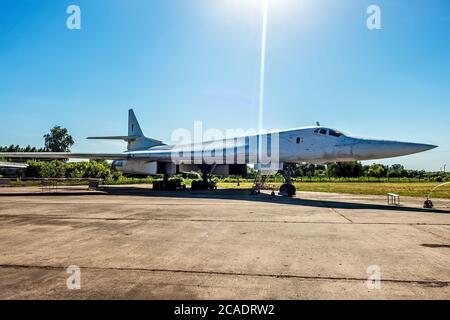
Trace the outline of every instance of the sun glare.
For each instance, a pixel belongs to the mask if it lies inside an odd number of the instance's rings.
[[[234,21],[252,21],[260,25],[261,34],[260,36],[261,42],[259,56],[260,61],[259,106],[259,115],[258,120],[259,132],[263,131],[265,91],[265,80],[266,52],[267,42],[271,42],[268,36],[268,29],[270,29],[270,22],[274,21],[276,23],[289,20],[294,14],[297,18],[299,12],[304,12],[307,4],[310,3],[310,0],[218,0],[214,3],[214,7],[219,11],[222,18],[227,20],[231,17],[239,19]]]
[[[255,16],[255,12],[257,15],[263,8],[266,2],[268,3],[270,13],[278,16],[287,15],[294,10],[301,10],[305,9],[308,2],[311,1],[301,0],[220,0],[217,2],[221,11],[225,14],[230,14],[250,16]]]

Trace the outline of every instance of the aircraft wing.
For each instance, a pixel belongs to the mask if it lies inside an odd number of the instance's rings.
[[[80,159],[103,160],[125,160],[129,158],[129,155],[126,153],[114,153],[106,154],[84,153],[74,153],[60,152],[62,153],[54,152],[25,152],[11,153],[5,152],[7,153],[0,153],[0,158],[17,159],[72,159]]]
[[[24,163],[20,163],[4,162],[0,162],[0,168],[6,168],[21,169],[26,168],[28,165]]]

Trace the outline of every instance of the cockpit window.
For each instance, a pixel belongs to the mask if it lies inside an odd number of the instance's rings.
[[[324,135],[330,135],[335,137],[339,137],[343,135],[344,134],[336,130],[324,128],[318,128],[314,130],[314,133]]]
[[[334,130],[331,130],[330,128],[329,133],[331,136],[339,137],[342,136],[342,133],[338,132]]]

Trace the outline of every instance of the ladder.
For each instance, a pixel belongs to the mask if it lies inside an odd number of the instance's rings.
[[[252,188],[252,194],[260,194],[260,193],[264,186],[267,179],[267,175],[263,175],[259,172],[258,172],[255,177]]]

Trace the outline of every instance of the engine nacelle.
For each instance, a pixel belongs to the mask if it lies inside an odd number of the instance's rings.
[[[212,169],[212,174],[220,176],[239,175],[245,175],[247,172],[247,164],[239,165],[235,164],[227,165],[207,166],[207,168],[204,166],[185,164],[177,165],[170,162],[151,162],[143,160],[132,159],[130,160],[115,160],[112,164],[112,168],[125,174],[134,175],[143,175],[147,176],[161,174],[174,175],[178,173],[199,172],[201,169],[208,169],[209,173]]]
[[[141,160],[115,160],[112,164],[112,168],[118,171],[122,172],[126,174],[137,175],[148,175],[167,174],[172,175],[177,173],[177,167],[174,163],[158,162],[152,162]]]
[[[215,166],[209,165],[207,168],[209,169],[208,172],[212,172],[213,175],[221,176],[238,175],[247,175],[247,165],[243,164],[244,165],[232,164],[230,165],[219,165]],[[199,172],[202,168],[205,169],[205,165],[200,166],[200,165],[185,164],[181,164],[178,171],[184,173],[195,172]]]
[[[260,174],[266,176],[276,174],[278,171],[283,170],[284,166],[284,164],[283,163],[279,163],[277,164],[271,164],[267,165],[263,164],[255,164],[254,169],[260,172]]]

